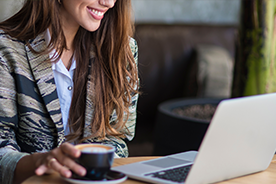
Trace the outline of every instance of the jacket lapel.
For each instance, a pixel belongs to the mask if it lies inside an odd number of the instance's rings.
[[[94,83],[95,85],[94,79],[91,74],[91,69],[93,66],[94,59],[95,55],[93,47],[90,52],[90,58],[88,70],[88,74],[87,89],[86,105],[85,112],[85,120],[84,135],[82,136],[87,137],[91,136],[91,124],[93,116],[94,109],[93,106],[93,99],[95,92],[95,88]]]
[[[52,70],[52,63],[46,60],[50,59],[48,54],[43,54],[45,55],[35,53],[30,50],[28,46],[26,46],[27,56],[28,61],[39,90],[45,104],[47,110],[52,120],[56,126],[58,135],[57,146],[58,146],[65,141],[64,130],[63,126],[60,106],[59,101],[57,94],[53,71]],[[40,51],[44,50],[47,46],[46,42],[44,38],[44,34],[40,34],[40,35],[30,42],[31,47],[36,51]]]

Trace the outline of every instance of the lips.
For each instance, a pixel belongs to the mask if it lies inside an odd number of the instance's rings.
[[[88,10],[90,14],[91,14],[93,18],[97,20],[101,20],[102,19],[104,15],[104,11],[100,11],[93,8],[89,8],[88,6]]]

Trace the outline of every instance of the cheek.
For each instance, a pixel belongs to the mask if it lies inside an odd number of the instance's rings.
[[[86,7],[81,8],[79,7],[80,8],[75,8],[69,9],[69,12],[68,12],[71,16],[72,19],[80,23],[88,19],[89,18],[89,14],[86,8]]]

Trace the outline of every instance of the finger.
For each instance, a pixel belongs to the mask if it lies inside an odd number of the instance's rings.
[[[67,156],[65,156],[61,158],[58,158],[61,164],[65,166],[71,170],[75,173],[81,176],[85,176],[86,172],[86,169],[80,165],[75,162],[74,160]]]
[[[45,174],[47,172],[48,168],[47,166],[43,164],[44,165],[39,166],[35,171],[35,174],[39,176]]]
[[[67,143],[63,143],[60,147],[63,153],[64,153],[74,158],[78,158],[81,154],[80,150],[76,149],[72,144],[65,142]]]
[[[71,177],[72,174],[70,170],[66,167],[62,165],[55,159],[53,160],[50,162],[49,161],[48,168],[51,168],[59,173],[64,177],[68,177],[67,178]]]
[[[63,150],[58,148],[51,151],[52,157],[49,157],[48,160],[48,164],[52,159],[53,157],[57,159],[58,162],[62,165],[67,167],[77,174],[81,176],[84,176],[86,173],[86,169],[75,162],[76,161],[69,156],[67,155],[71,155],[69,151],[73,150],[71,148],[73,147],[75,150],[74,146],[68,144],[63,147]],[[63,151],[66,150],[67,150],[67,152]],[[55,169],[54,167],[53,169]],[[67,149],[68,148],[70,149]]]

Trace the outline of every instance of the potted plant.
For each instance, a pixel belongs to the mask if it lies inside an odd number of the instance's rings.
[[[155,124],[154,135],[154,155],[166,155],[185,151],[192,150],[198,150],[202,140],[208,127],[212,117],[215,111],[217,106],[222,99],[214,98],[202,98],[188,99],[177,99],[168,101],[161,103],[158,107],[158,111],[156,120]]]

